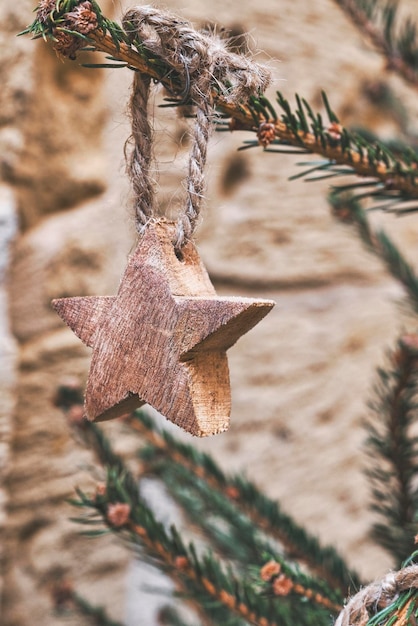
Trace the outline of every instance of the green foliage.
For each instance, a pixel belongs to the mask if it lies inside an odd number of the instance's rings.
[[[228,91],[228,86],[213,82],[214,99],[221,115],[231,119],[230,123],[219,122],[218,128],[250,130],[257,134],[257,139],[244,142],[243,150],[262,144],[266,152],[278,152],[322,155],[323,160],[301,164],[309,168],[293,177],[316,180],[354,175],[368,178],[366,182],[357,181],[334,188],[336,193],[350,189],[358,192],[358,199],[370,198],[378,208],[398,213],[416,211],[418,207],[418,156],[415,150],[405,147],[393,152],[384,142],[366,139],[364,133],[352,133],[340,124],[338,117],[331,107],[326,93],[322,94],[324,108],[328,121],[324,121],[322,112],[315,112],[306,99],[296,95],[296,106],[292,107],[280,92],[277,93],[277,103],[283,112],[279,118],[274,105],[263,95],[251,98],[247,103],[237,103],[235,109],[222,100],[222,94]],[[77,0],[58,0],[49,12],[39,6],[36,19],[23,33],[50,40],[59,52],[75,60],[77,51],[84,46],[85,51],[107,51],[106,63],[85,63],[86,67],[123,67],[149,73],[153,79],[162,82],[171,95],[163,106],[176,106],[182,104],[192,104],[188,96],[187,78],[180,75],[144,46],[131,23],[125,21],[122,26],[104,16],[97,3],[91,3],[98,26],[93,32],[81,32],[81,26],[77,31],[76,7],[81,3]],[[416,36],[412,22],[407,22],[395,39],[394,28],[396,9],[391,4],[369,0],[343,1],[339,3],[350,12],[355,9],[356,15],[361,14],[366,21],[374,17],[384,24],[383,32],[388,39],[386,48],[390,49],[397,59],[412,59],[416,57]],[[73,44],[66,42],[64,48],[60,40],[62,33],[73,36]],[[104,46],[103,39],[106,35],[109,39]],[[113,51],[109,56],[109,45]],[[396,39],[398,47],[393,47]]]
[[[257,546],[257,533],[251,536],[251,527],[244,530],[246,522],[241,518],[231,517],[231,498],[236,506],[234,513],[240,515],[240,511],[245,513],[257,527],[262,527],[273,539],[281,544],[281,550],[293,560],[305,563],[311,571],[316,573],[335,589],[345,594],[351,589],[360,588],[361,582],[356,572],[348,568],[345,562],[331,546],[322,547],[317,538],[310,534],[293,520],[290,516],[283,512],[277,502],[270,499],[252,483],[242,475],[226,476],[215,462],[212,457],[173,437],[169,432],[162,430],[159,434],[158,445],[149,445],[139,453],[155,473],[162,473],[162,477],[169,483],[170,491],[178,489],[182,490],[189,479],[195,481],[196,486],[203,490],[199,507],[208,506],[213,514],[221,505],[229,510],[229,516],[222,512],[220,517],[228,519],[239,538],[232,537],[233,542],[226,538],[226,548],[242,549],[241,544],[246,538],[249,543],[246,548],[256,554],[267,551],[272,556],[271,548]],[[132,424],[139,421],[148,437],[156,432],[155,424],[143,410],[131,416]],[[171,475],[174,463],[179,468],[184,467],[181,481],[175,481]],[[193,510],[186,505],[185,509],[191,514]],[[217,499],[217,506],[212,500]],[[276,553],[273,558],[279,558]]]
[[[392,554],[399,566],[413,550],[418,514],[418,441],[414,428],[418,421],[418,334],[405,334],[398,342],[397,348],[388,355],[387,366],[378,368],[373,400],[369,404],[372,413],[367,422],[368,437],[366,444],[370,459],[370,466],[367,473],[371,486],[372,498],[372,508],[382,520],[374,524],[372,534],[377,542]],[[330,200],[335,215],[347,223],[355,225],[360,236],[367,248],[381,259],[390,273],[405,287],[408,300],[416,315],[418,311],[418,277],[399,249],[383,230],[373,230],[367,216],[356,198],[349,195],[331,195]]]
[[[410,345],[410,337],[406,336],[404,340],[399,341],[397,348],[391,355],[389,367],[379,368],[377,381],[374,391],[374,399],[369,405],[375,417],[369,420],[367,427],[369,435],[366,443],[370,453],[370,467],[368,474],[371,483],[373,499],[372,507],[379,515],[381,522],[374,524],[373,534],[378,543],[391,553],[399,566],[413,550],[418,510],[418,492],[417,488],[418,468],[418,442],[413,432],[413,425],[417,423],[418,375],[418,349]]]
[[[234,558],[231,562],[209,550],[200,554],[192,542],[187,544],[173,525],[168,530],[155,517],[148,505],[142,499],[132,475],[113,452],[109,443],[100,428],[93,424],[85,424],[83,430],[90,444],[94,445],[99,457],[106,466],[106,489],[91,496],[78,489],[72,504],[85,513],[73,520],[94,528],[86,534],[94,537],[105,529],[118,535],[144,558],[158,566],[175,580],[183,594],[190,595],[215,623],[232,624],[247,623],[246,616],[251,616],[250,622],[280,623],[286,626],[296,623],[308,626],[328,624],[330,611],[338,611],[340,596],[331,590],[323,581],[309,577],[293,564],[278,556],[282,574],[292,588],[281,597],[275,597],[270,588],[259,576],[260,565],[271,558],[272,550],[257,539],[257,530],[248,519],[244,522],[230,503],[213,494],[211,498],[214,513],[219,512],[232,527],[237,523],[245,536],[239,539],[244,546],[253,548],[255,540],[260,553],[234,550],[228,555]],[[191,486],[187,503],[191,502],[193,490],[201,504],[202,495],[209,496],[211,490],[205,489],[199,478],[190,476],[187,484],[184,471],[181,478],[186,486]],[[111,505],[128,505],[126,520],[116,524],[111,515]],[[212,537],[217,535],[206,516],[198,516],[192,520]],[[228,541],[237,540],[238,536],[233,529]],[[217,541],[218,545],[225,549],[225,543]],[[178,490],[184,486],[177,480]],[[180,504],[186,502],[179,497]]]
[[[350,17],[354,23],[363,33],[387,59],[387,68],[399,72],[406,80],[417,86],[418,78],[418,40],[416,23],[410,17],[403,20],[399,19],[398,2],[391,0],[334,0]]]
[[[355,225],[359,235],[368,250],[374,253],[384,264],[392,276],[403,285],[406,291],[408,301],[415,313],[418,313],[418,277],[412,266],[406,259],[398,247],[383,229],[373,231],[370,224],[367,213],[362,207],[357,196],[353,196],[349,193],[337,193],[333,192],[329,197],[330,204],[335,215],[343,221]]]
[[[392,147],[365,132],[351,132],[342,126],[336,114],[331,108],[326,93],[322,92],[323,102],[328,121],[324,120],[322,113],[314,112],[307,100],[295,94],[296,105],[294,108],[281,93],[277,91],[277,103],[283,111],[280,117],[274,110],[273,104],[264,97],[252,98],[248,104],[253,122],[251,129],[257,133],[257,139],[245,140],[240,150],[259,147],[261,142],[264,146],[264,153],[301,154],[301,155],[318,154],[325,157],[319,160],[299,162],[299,165],[308,168],[291,176],[290,180],[304,179],[307,183],[326,179],[351,177],[350,182],[346,184],[341,183],[333,187],[334,196],[348,192],[355,193],[358,200],[372,200],[372,208],[400,214],[410,213],[418,210],[418,154],[416,150],[398,141]],[[274,132],[267,142],[262,135],[266,124],[271,126]],[[224,121],[219,121],[218,130],[229,130],[231,125]],[[361,177],[353,181],[353,174]]]

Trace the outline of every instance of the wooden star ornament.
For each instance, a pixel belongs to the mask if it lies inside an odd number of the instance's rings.
[[[274,301],[235,297],[218,297],[193,244],[189,242],[182,250],[182,259],[177,257],[172,243],[173,223],[161,221],[147,227],[129,261],[116,296],[63,298],[52,301],[54,308],[72,330],[93,352],[85,398],[85,413],[89,420],[100,421],[117,417],[148,403],[173,422],[193,435],[204,436],[225,431],[228,427],[231,407],[229,373],[226,352],[239,338],[261,320],[274,306]]]

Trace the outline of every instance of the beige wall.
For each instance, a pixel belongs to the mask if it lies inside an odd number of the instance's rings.
[[[6,194],[12,189],[20,217],[20,232],[13,249],[9,286],[11,327],[18,344],[17,407],[2,418],[13,430],[6,487],[9,500],[4,575],[4,614],[7,625],[57,624],[51,612],[47,588],[59,573],[69,574],[90,597],[110,605],[115,618],[124,615],[124,570],[129,556],[110,539],[95,543],[80,538],[68,518],[73,511],[64,501],[76,485],[91,485],[90,454],[71,439],[62,415],[50,402],[57,384],[68,374],[85,378],[90,355],[48,307],[51,297],[113,293],[135,236],[123,159],[123,144],[130,131],[126,116],[130,74],[122,69],[102,73],[81,68],[75,63],[59,61],[44,44],[13,36],[32,19],[30,1],[18,0],[0,8],[1,40],[0,74],[5,86],[0,95],[0,157]],[[287,182],[300,158],[261,154],[261,150],[235,152],[247,134],[216,134],[211,142],[206,209],[196,241],[219,292],[273,298],[278,302],[274,311],[230,352],[233,404],[232,425],[228,434],[196,442],[200,449],[213,453],[227,471],[243,471],[326,542],[336,544],[354,566],[370,577],[388,568],[390,560],[366,538],[372,517],[367,511],[367,486],[361,472],[363,432],[361,425],[376,365],[404,323],[395,301],[402,292],[348,230],[330,216],[325,197],[327,183]],[[322,88],[345,123],[368,124],[385,135],[416,132],[414,96],[395,78],[387,78],[382,61],[365,43],[330,0],[240,1],[166,0],[165,5],[198,23],[210,21],[247,30],[274,72],[274,89],[281,89],[289,98],[296,91],[319,107]],[[178,192],[187,152],[179,143],[185,122],[172,123],[172,113],[155,109],[161,207],[170,205]],[[396,220],[376,216],[408,250],[411,261],[416,262],[417,216]],[[376,81],[385,81],[409,106],[409,121],[367,96]],[[122,451],[133,449],[136,442],[119,434],[118,423],[105,426]],[[243,174],[238,185],[230,171]],[[109,11],[114,2],[101,3]]]

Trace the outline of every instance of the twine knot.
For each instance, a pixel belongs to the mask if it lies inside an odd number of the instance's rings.
[[[398,598],[399,594],[412,588],[418,588],[418,565],[413,565],[394,572],[389,572],[382,580],[374,582],[361,590],[354,596],[349,601],[339,615],[334,626],[366,626],[371,617],[394,602]]]
[[[189,241],[196,227],[205,190],[204,171],[207,154],[207,146],[212,126],[212,118],[215,94],[221,96],[228,102],[245,102],[253,95],[263,92],[270,81],[270,73],[268,69],[227,50],[221,40],[214,35],[198,31],[188,22],[166,11],[150,6],[141,6],[130,9],[124,16],[122,23],[125,31],[132,40],[138,41],[178,74],[182,90],[174,95],[197,106],[196,123],[191,134],[191,147],[186,185],[187,193],[186,206],[178,218],[174,243],[175,248],[179,250]],[[153,206],[154,189],[150,173],[152,132],[147,117],[147,107],[150,84],[150,78],[136,72],[131,103],[133,149],[130,160],[129,169],[135,196],[135,207],[137,224],[140,231],[155,217]]]
[[[187,21],[166,11],[150,6],[139,6],[131,9],[123,16],[122,24],[127,34],[134,39],[139,39],[144,47],[159,57],[182,77],[186,94],[190,88],[190,95],[195,104],[202,107],[210,98],[208,81],[229,102],[244,101],[258,92],[264,92],[270,81],[270,72],[266,67],[256,64],[244,56],[233,53],[227,50],[222,40],[210,33],[198,31]]]

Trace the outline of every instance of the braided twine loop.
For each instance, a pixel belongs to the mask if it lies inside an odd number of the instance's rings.
[[[246,102],[251,96],[264,91],[270,80],[270,74],[267,69],[242,56],[229,52],[215,35],[196,31],[191,24],[166,11],[149,6],[139,6],[131,9],[123,16],[123,28],[129,36],[142,42],[143,46],[159,57],[180,76],[183,87],[183,93],[173,95],[189,100],[197,107],[196,122],[191,133],[192,145],[189,156],[188,172],[186,180],[187,200],[183,211],[178,218],[174,243],[175,248],[179,250],[190,240],[196,227],[205,190],[204,169],[206,162],[208,142],[212,128],[213,103],[213,88],[216,87],[228,102]],[[155,218],[154,209],[154,189],[150,171],[152,155],[152,134],[147,114],[147,109],[150,87],[150,78],[138,72],[134,78],[131,106],[133,148],[128,164],[128,168],[133,187],[135,211],[138,230],[142,231],[149,221]]]
[[[366,626],[371,617],[383,609],[391,605],[398,597],[400,593],[413,589],[418,589],[418,565],[413,565],[404,568],[396,572],[391,572],[382,580],[372,583],[360,591],[352,597],[341,612],[336,621],[334,626]]]

